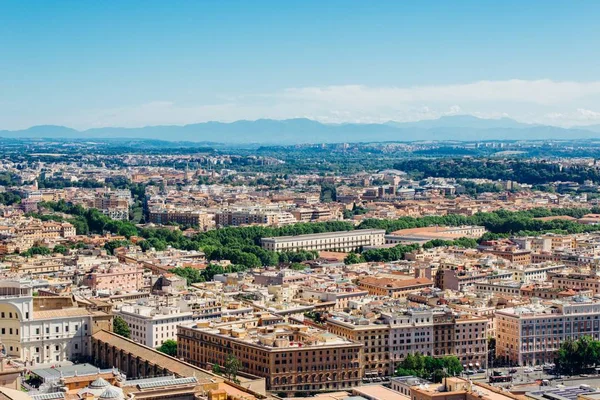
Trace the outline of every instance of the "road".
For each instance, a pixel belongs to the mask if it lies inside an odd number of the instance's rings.
[[[575,386],[585,384],[594,387],[600,387],[600,376],[596,376],[582,377],[578,376],[566,377],[557,380],[555,375],[548,374],[543,371],[535,371],[527,373],[523,372],[528,367],[518,367],[517,372],[511,374],[507,371],[512,368],[494,368],[494,371],[500,371],[504,375],[513,375],[513,381],[509,384],[497,384],[498,386],[517,385],[532,383],[541,380],[549,380],[552,387],[558,384],[562,384],[566,386]],[[488,374],[491,374],[492,370],[488,370],[488,373],[471,375],[469,379],[479,381],[488,381]]]

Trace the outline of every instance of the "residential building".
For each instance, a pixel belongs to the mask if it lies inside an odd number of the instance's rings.
[[[177,340],[177,326],[193,321],[193,314],[192,310],[183,311],[179,306],[164,306],[148,303],[148,305],[123,305],[114,313],[124,319],[131,331],[131,339],[146,346],[155,348],[161,345],[167,340]]]
[[[600,300],[579,296],[569,298],[544,302],[537,301],[528,306],[501,309],[496,311],[497,332],[496,337],[496,356],[506,358],[511,362],[520,365],[538,365],[554,362],[556,352],[564,341],[568,339],[577,339],[583,336],[589,336],[596,340],[600,339]]]
[[[230,353],[240,361],[240,371],[266,378],[267,389],[276,392],[294,393],[351,388],[359,385],[362,377],[361,356],[362,344],[355,343],[334,334],[306,326],[281,323],[263,325],[263,315],[255,318],[219,323],[208,321],[186,326],[180,326],[178,332],[178,357],[191,364],[204,368],[211,368],[213,364],[224,365]],[[264,322],[270,321],[267,317]]]

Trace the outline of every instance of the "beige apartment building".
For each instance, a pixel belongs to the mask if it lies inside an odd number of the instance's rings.
[[[496,347],[496,356],[507,358],[513,363],[520,365],[537,365],[554,362],[556,352],[567,338],[575,339],[586,335],[598,340],[600,333],[600,300],[577,296],[566,300],[556,300],[534,304],[524,307],[509,308],[496,311],[497,338]]]
[[[215,223],[219,226],[234,226],[255,225],[282,226],[292,224],[298,222],[292,214],[286,211],[253,210],[224,210],[215,214]]]
[[[262,238],[260,243],[264,249],[272,251],[286,251],[313,250],[322,251],[327,250],[345,252],[354,251],[362,246],[381,246],[385,244],[385,230],[371,229],[359,229],[359,230],[313,234]]]
[[[178,359],[209,370],[215,363],[223,367],[230,353],[240,361],[240,371],[265,378],[267,389],[276,392],[294,393],[348,389],[359,385],[362,377],[361,357],[362,345],[325,331],[302,325],[295,325],[283,323],[269,323],[271,318],[254,318],[230,322],[217,323],[199,322],[192,325],[178,327]]]
[[[213,227],[214,223],[212,215],[200,211],[188,210],[175,210],[160,208],[154,208],[149,210],[149,222],[157,224],[161,224],[165,225],[173,222],[179,224],[186,226],[196,226],[204,230]]]
[[[416,291],[419,291],[426,288],[433,288],[433,281],[428,278],[424,277],[405,279],[379,278],[377,277],[367,277],[360,280],[358,283],[359,288],[367,290],[370,294],[378,296],[387,296],[393,298],[403,298]]]
[[[600,293],[600,276],[594,274],[560,273],[553,273],[555,274],[550,274],[549,279],[552,283],[552,287],[559,290],[566,290],[570,289],[581,290],[590,290],[595,295]]]
[[[386,376],[392,374],[397,364],[403,361],[408,354],[421,354],[425,356],[442,357],[455,354],[465,367],[474,368],[487,366],[487,358],[488,318],[470,315],[449,310],[423,308],[382,313],[376,321],[341,313],[335,315],[326,322],[328,331],[363,345],[362,362],[365,377]]]
[[[329,318],[327,321],[327,330],[332,333],[348,339],[356,343],[362,343],[364,346],[361,356],[361,365],[364,369],[362,373],[366,377],[385,376],[389,375],[392,370],[393,366],[390,361],[390,350],[389,346],[390,326],[386,324],[376,324],[371,321],[361,318],[347,316],[347,318],[339,317]]]

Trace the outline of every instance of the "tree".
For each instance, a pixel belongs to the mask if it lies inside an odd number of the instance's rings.
[[[358,254],[354,253],[350,253],[345,257],[344,262],[346,265],[350,265],[359,263],[364,262],[364,259]]]
[[[225,372],[225,376],[226,376],[228,380],[236,382],[235,381],[237,380],[237,376],[240,366],[240,361],[231,353],[229,353],[226,359],[224,367]]]
[[[597,365],[600,354],[600,341],[595,340],[588,336],[583,336],[576,340],[569,338],[562,343],[560,349],[558,350],[555,363],[558,371],[573,375],[584,371]]]
[[[397,366],[395,373],[396,376],[408,376],[410,375],[432,380],[434,382],[440,382],[446,376],[459,375],[463,368],[457,356],[447,356],[440,358],[436,358],[429,356],[424,356],[419,353],[414,354],[408,354],[406,358]]]
[[[167,355],[175,357],[177,354],[177,344],[176,340],[168,339],[164,341],[162,345],[157,348],[157,350]]]
[[[215,364],[212,365],[212,372],[218,375],[221,375],[222,373],[222,371],[220,365],[219,365],[215,363]]]
[[[130,338],[131,336],[131,332],[129,327],[123,318],[119,316],[115,316],[113,320],[113,330],[115,334],[122,336],[126,338]]]
[[[120,247],[128,246],[129,242],[128,241],[120,240],[113,240],[106,243],[105,243],[104,247],[107,251],[109,255],[110,254],[113,255],[115,250]]]
[[[51,254],[51,250],[47,247],[41,246],[32,246],[32,247],[23,253],[22,254],[23,256],[30,257],[36,255],[43,255],[43,256]]]
[[[68,248],[66,246],[58,244],[60,245],[54,245],[53,252],[55,253],[59,253],[64,254],[68,252]]]

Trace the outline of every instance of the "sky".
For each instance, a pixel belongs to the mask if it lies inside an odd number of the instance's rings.
[[[600,124],[600,1],[523,0],[484,1],[426,1],[282,0],[163,1],[68,1],[0,0],[0,129],[16,130],[43,124],[63,125],[79,129],[112,126],[126,127],[267,118],[280,119],[303,117],[330,123],[357,122],[413,121],[463,113],[485,118],[509,117],[524,122],[567,126]]]

